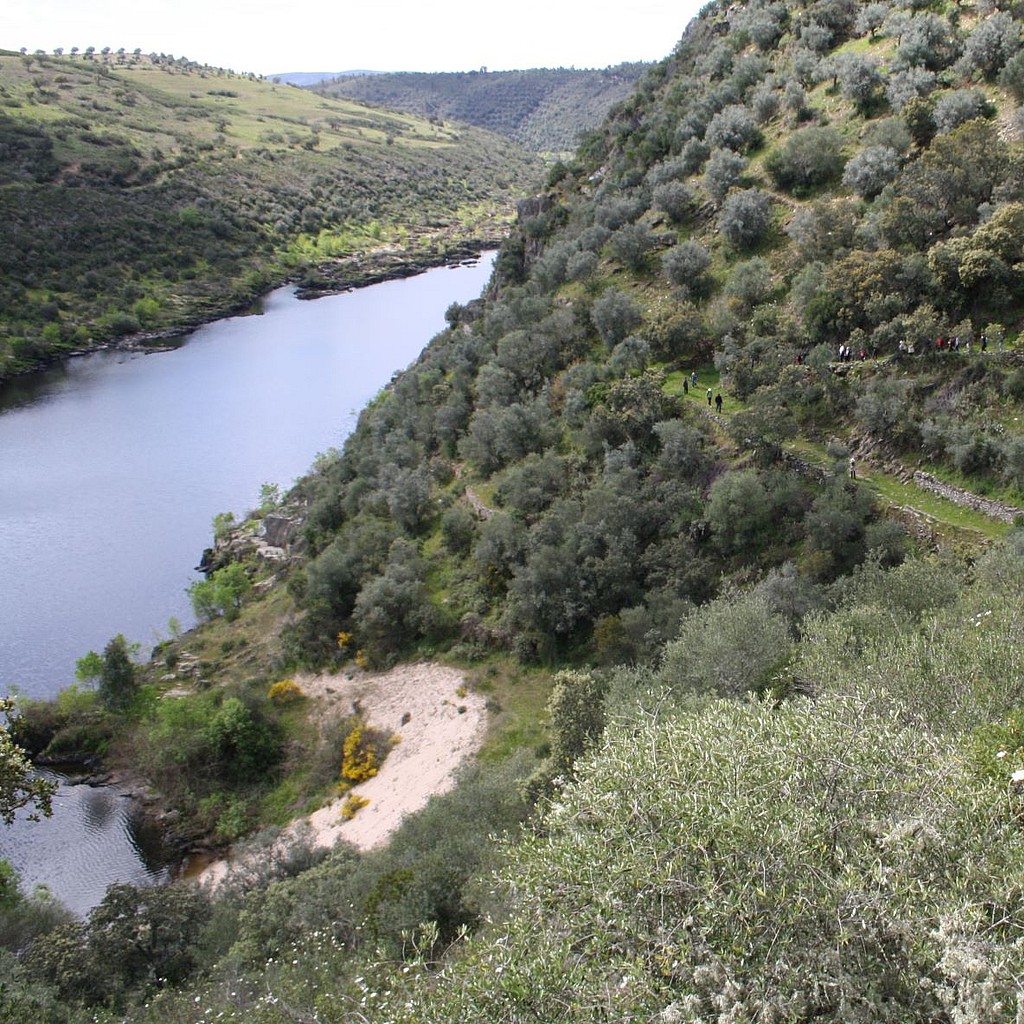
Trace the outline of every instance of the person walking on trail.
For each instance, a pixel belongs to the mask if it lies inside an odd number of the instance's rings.
[[[716,412],[720,414],[722,410],[723,399],[720,393],[715,395],[715,400]]]
[[[856,461],[855,457],[851,456],[849,462],[849,475],[851,479],[856,479]]]
[[[707,403],[709,407],[712,405],[712,400],[713,396],[712,389],[708,387],[707,392]]]

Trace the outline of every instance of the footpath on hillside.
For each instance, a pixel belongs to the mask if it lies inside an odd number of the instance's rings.
[[[896,464],[891,457],[873,459],[880,446],[868,443],[858,447],[855,453],[857,479],[872,490],[893,516],[901,520],[919,539],[932,544],[958,540],[974,544],[996,539],[1005,534],[1013,523],[1024,516],[1023,508],[980,495],[945,481],[926,471]],[[727,431],[731,416],[748,407],[722,390],[718,371],[705,365],[696,371],[696,386],[689,377],[684,391],[681,374],[677,388],[672,384],[672,393],[694,408],[718,430]],[[823,444],[802,438],[782,444],[783,456],[787,463],[804,475],[823,480],[835,475],[835,462]]]

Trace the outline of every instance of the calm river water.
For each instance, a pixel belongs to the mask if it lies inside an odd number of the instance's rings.
[[[198,329],[173,351],[151,354],[95,353],[0,390],[0,547],[5,565],[0,580],[0,690],[48,698],[73,681],[75,660],[119,632],[148,650],[175,618],[185,627],[192,623],[186,592],[218,511],[244,512],[258,504],[260,486],[268,481],[286,488],[309,468],[317,453],[342,444],[365,404],[443,328],[446,307],[478,297],[490,276],[493,253],[478,262],[311,301],[299,301],[289,287],[272,292],[262,303],[262,315],[232,318]],[[51,821],[0,828],[0,854],[13,862],[28,887],[42,881],[79,913],[96,904],[111,881],[159,880],[167,870],[131,820],[125,802],[109,791],[64,785]]]

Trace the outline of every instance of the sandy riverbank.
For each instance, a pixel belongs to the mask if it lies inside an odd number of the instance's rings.
[[[301,675],[294,678],[316,708],[312,716],[326,717],[347,714],[357,705],[372,725],[400,737],[375,776],[351,790],[370,802],[347,821],[341,819],[341,797],[309,816],[296,820],[281,838],[285,843],[298,827],[309,826],[316,845],[330,847],[340,838],[366,850],[384,843],[407,815],[421,809],[432,796],[451,789],[459,766],[479,749],[486,727],[485,699],[466,690],[463,674],[454,668],[430,663],[414,663],[382,673],[355,672],[336,675]],[[211,862],[197,880],[215,884],[230,871],[230,860]]]

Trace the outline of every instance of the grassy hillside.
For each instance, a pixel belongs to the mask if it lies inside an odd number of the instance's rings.
[[[415,113],[421,117],[453,119],[505,135],[532,152],[559,153],[574,151],[581,135],[601,123],[610,107],[628,96],[647,67],[642,64],[624,64],[600,70],[540,69],[499,72],[478,71],[461,73],[388,73],[342,77],[315,85],[317,93]]]
[[[32,56],[0,52],[0,210],[5,226],[0,246],[0,378],[65,352],[138,332],[188,324],[239,307],[275,281],[316,268],[318,282],[328,281],[336,258],[386,247],[428,260],[469,241],[501,237],[512,197],[534,181],[538,166],[512,146],[484,133],[319,97],[298,89],[153,55]]]
[[[38,935],[4,996],[33,1008],[154,1023],[203,1019],[369,1021],[775,1021],[1014,1022],[1024,1013],[1024,912],[1020,837],[1024,752],[1021,646],[1024,355],[1019,338],[1024,196],[1019,102],[1024,61],[1021,24],[1011,13],[953,4],[920,9],[823,0],[808,4],[709,5],[672,53],[521,209],[485,299],[448,310],[448,329],[366,410],[343,452],[328,454],[275,511],[293,516],[304,540],[286,572],[224,543],[209,626],[166,645],[160,666],[200,665],[192,692],[136,708],[153,761],[190,749],[210,759],[207,719],[273,723],[312,744],[324,738],[271,705],[266,684],[300,664],[340,670],[432,655],[464,666],[494,712],[491,742],[458,791],[410,823],[390,849],[365,857],[339,849],[308,870],[304,855],[211,904],[198,894],[118,895],[85,926]],[[316,795],[282,750],[255,779],[203,778],[226,826]],[[175,983],[163,984],[109,949],[112,934],[130,953],[137,933],[110,927],[116,920],[183,921],[157,948],[173,963]],[[249,756],[267,733],[239,734]]]

